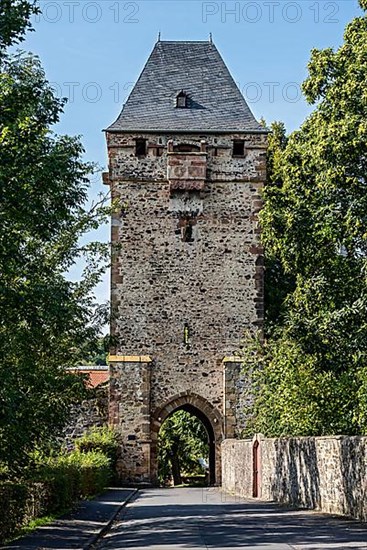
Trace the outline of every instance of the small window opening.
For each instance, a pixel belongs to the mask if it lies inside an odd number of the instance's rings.
[[[176,107],[179,108],[187,108],[188,106],[188,97],[186,93],[182,91],[176,96]]]
[[[185,96],[181,96],[177,98],[177,107],[180,108],[186,108],[187,104],[187,98]]]
[[[188,323],[186,322],[184,325],[183,343],[184,343],[186,347],[189,347],[190,345],[190,331]]]
[[[218,148],[216,147],[214,147],[213,156],[218,156]]]
[[[234,140],[233,145],[233,156],[244,156],[244,140]]]
[[[187,242],[190,243],[194,242],[193,233],[193,227],[191,223],[189,221],[183,228],[182,234],[182,238],[183,242]]]
[[[140,138],[136,140],[135,155],[138,157],[142,157],[146,156],[147,152],[147,140],[145,139]]]

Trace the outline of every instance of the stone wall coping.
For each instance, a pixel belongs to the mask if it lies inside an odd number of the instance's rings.
[[[244,361],[244,359],[239,357],[240,356],[230,356],[228,357],[224,357],[223,362],[224,363],[243,363]]]
[[[125,363],[123,362],[140,363],[151,363],[152,361],[151,357],[147,356],[135,356],[115,355],[111,355],[107,358],[109,362],[120,362]]]
[[[291,436],[285,437],[287,436],[276,438],[270,438],[262,437],[263,440],[284,441],[291,440],[331,440],[354,439],[366,439],[367,441],[367,436],[354,436],[343,434],[345,435],[313,436]]]
[[[299,441],[306,440],[304,441],[315,440],[319,441],[324,440],[340,440],[347,439],[354,440],[358,439],[367,441],[367,436],[360,435],[360,436],[341,435],[319,436],[294,436],[274,438],[267,438],[261,435],[259,440],[264,442],[269,441],[290,441],[294,440]],[[253,443],[254,439],[240,439],[228,438],[223,441],[225,445],[228,441],[228,444],[239,443]]]
[[[227,438],[223,440],[222,444],[231,444],[238,443],[236,444],[243,443],[252,443],[253,441],[253,439],[241,439],[231,438]]]

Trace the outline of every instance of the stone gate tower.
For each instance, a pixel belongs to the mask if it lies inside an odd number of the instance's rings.
[[[113,252],[112,273],[112,298],[113,318],[111,330],[115,343],[111,351],[110,422],[118,428],[122,441],[120,472],[123,479],[134,481],[155,481],[157,473],[157,438],[161,424],[175,410],[184,409],[196,414],[206,426],[210,445],[210,482],[220,483],[220,442],[227,437],[236,437],[244,427],[247,392],[235,355],[245,331],[261,327],[263,320],[263,254],[259,239],[258,213],[261,206],[260,192],[265,180],[266,132],[254,118],[215,46],[210,42],[178,42],[158,41],[119,117],[106,131],[110,171],[103,176],[121,206],[112,218],[112,242],[119,245]]]

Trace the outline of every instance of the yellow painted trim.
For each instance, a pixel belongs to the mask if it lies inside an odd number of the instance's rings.
[[[245,360],[237,356],[233,356],[231,357],[226,357],[223,359],[223,363],[234,363],[238,362],[243,363],[244,361]]]
[[[148,356],[126,356],[110,355],[108,358],[108,362],[137,362],[148,363],[152,362],[152,359]]]

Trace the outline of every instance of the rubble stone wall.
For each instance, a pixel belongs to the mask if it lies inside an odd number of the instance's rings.
[[[334,436],[336,437],[315,437],[272,439],[260,438],[259,463],[260,497],[265,500],[273,500],[301,507],[320,510],[324,512],[350,516],[367,522],[367,486],[366,482],[367,466],[367,437]],[[246,497],[253,497],[253,440],[228,440],[222,443],[222,482],[224,490]]]
[[[150,357],[151,361],[143,367],[140,362],[115,362],[111,372],[110,419],[119,428],[126,449],[122,452],[124,476],[130,471],[132,478],[146,479],[151,469],[146,466],[152,458],[147,422],[154,417],[157,423],[157,411],[179,397],[197,395],[204,400],[220,420],[221,438],[238,436],[243,428],[242,397],[246,383],[235,361],[223,363],[224,358],[233,356],[240,346],[245,330],[253,332],[261,328],[263,320],[263,251],[261,247],[258,214],[262,204],[260,194],[265,178],[266,136],[262,135],[142,135],[109,133],[107,137],[110,161],[109,180],[114,198],[120,201],[121,209],[112,216],[112,241],[119,245],[114,254],[112,265],[112,303],[114,318],[111,328],[115,346],[111,353],[120,356]],[[204,188],[185,190],[169,184],[167,142],[175,144],[190,144],[201,148],[201,155],[207,156],[207,170]],[[135,157],[135,138],[146,138],[148,143],[148,155],[143,158]],[[245,155],[240,158],[232,158],[232,141],[241,137],[245,140]],[[190,224],[190,241],[184,238],[185,228]],[[206,139],[206,152],[203,153],[202,139]],[[156,156],[159,147],[164,151]],[[143,370],[145,383],[141,382]]]
[[[72,447],[74,439],[80,437],[91,428],[107,425],[108,421],[108,382],[107,382],[89,390],[90,398],[85,400],[80,404],[73,407],[70,416],[71,419],[65,429],[63,440],[70,447]]]

